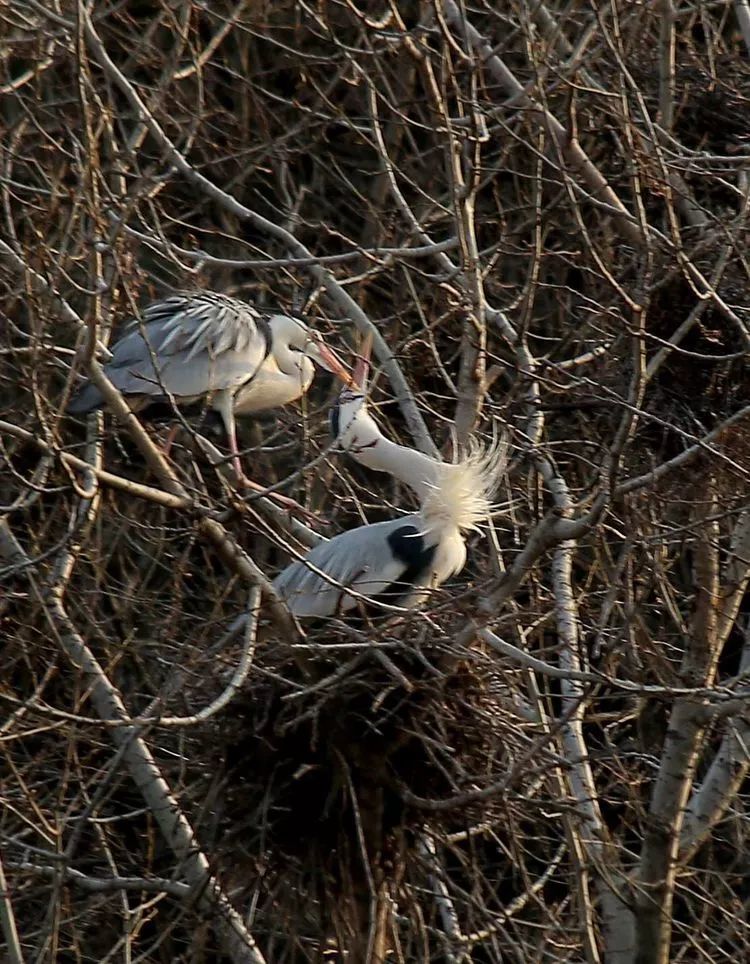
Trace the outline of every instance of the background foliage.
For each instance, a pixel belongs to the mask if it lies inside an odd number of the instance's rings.
[[[667,962],[747,959],[748,612],[744,598],[750,567],[748,408],[749,13],[741,1],[423,3],[23,2],[0,8],[0,116],[1,468],[2,780],[0,915],[9,961],[371,961]],[[345,354],[372,328],[382,336],[372,397],[392,438],[449,456],[470,437],[510,437],[512,460],[497,512],[470,544],[468,568],[421,613],[380,625],[312,627],[304,639],[277,608],[259,607],[264,582],[315,537],[264,500],[242,498],[194,447],[195,428],[184,427],[167,464],[152,443],[161,433],[102,414],[77,423],[63,413],[79,377],[138,306],[170,289],[200,286],[300,310]],[[336,389],[322,376],[302,404],[241,427],[249,474],[303,502],[327,535],[413,507],[408,493],[331,452],[326,417]],[[227,642],[224,630],[241,610],[260,613],[257,636]]]

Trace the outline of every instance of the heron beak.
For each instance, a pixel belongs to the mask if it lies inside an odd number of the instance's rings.
[[[336,354],[326,345],[321,343],[316,346],[315,359],[323,367],[328,371],[336,375],[345,385],[350,386],[353,382],[353,378]]]
[[[370,365],[369,364],[372,349],[373,339],[372,334],[368,334],[364,338],[359,351],[352,375],[352,383],[365,394]]]

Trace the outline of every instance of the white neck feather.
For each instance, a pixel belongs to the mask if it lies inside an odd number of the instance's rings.
[[[466,456],[456,463],[441,462],[417,451],[387,440],[367,411],[365,401],[360,398],[347,405],[342,405],[339,414],[339,438],[341,446],[359,463],[376,471],[386,472],[408,485],[421,501],[420,513],[430,527],[464,529],[474,528],[485,518],[491,507],[491,500],[506,466],[506,449],[504,445],[495,445],[485,450],[479,443],[472,444]]]
[[[302,359],[306,357],[299,352],[292,350],[287,343],[279,342],[274,342],[273,349],[273,357],[279,370],[286,375],[292,376],[296,375],[300,372]]]
[[[429,524],[445,528],[453,528],[464,531],[477,528],[480,523],[485,520],[492,507],[492,498],[498,486],[506,465],[506,447],[501,444],[484,448],[477,442],[470,446],[468,454],[456,463],[437,463],[437,481],[430,487],[422,503],[420,511]]]
[[[350,449],[349,453],[356,461],[376,471],[388,473],[411,488],[422,503],[437,482],[440,476],[443,464],[422,453],[397,444],[380,435],[368,443],[362,443]]]
[[[298,377],[303,367],[306,357],[303,353],[307,328],[295,319],[284,315],[273,315],[268,322],[271,332],[271,353],[280,371],[286,375]],[[308,367],[313,370],[311,362]]]

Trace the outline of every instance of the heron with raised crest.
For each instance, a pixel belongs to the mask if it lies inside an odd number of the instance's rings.
[[[356,527],[319,544],[283,570],[272,584],[293,614],[300,618],[344,616],[364,604],[408,608],[419,605],[428,593],[462,570],[467,558],[466,535],[488,517],[492,498],[506,466],[505,447],[471,445],[465,457],[448,464],[386,439],[367,407],[367,383],[370,343],[365,344],[354,370],[351,386],[343,389],[331,417],[332,430],[340,449],[372,471],[389,473],[411,488],[420,502],[418,511],[390,520]]]

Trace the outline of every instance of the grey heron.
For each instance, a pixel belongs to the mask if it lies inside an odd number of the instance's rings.
[[[386,439],[368,410],[366,401],[367,349],[352,374],[355,387],[344,388],[332,413],[332,429],[340,447],[358,462],[375,471],[389,473],[408,485],[420,499],[419,511],[391,520],[357,527],[322,542],[282,571],[272,584],[295,617],[308,618],[345,615],[364,601],[411,608],[419,604],[426,594],[463,569],[467,558],[465,534],[485,519],[506,463],[504,447],[496,445],[486,450],[475,444],[461,461],[445,463]]]
[[[141,319],[131,320],[124,335],[112,347],[112,357],[103,370],[127,399],[133,411],[141,411],[159,400],[185,406],[202,400],[221,416],[226,431],[237,479],[251,485],[242,472],[236,436],[235,414],[247,414],[286,404],[307,393],[314,375],[314,362],[349,383],[352,378],[321,336],[298,318],[279,312],[263,311],[238,299],[214,291],[179,292],[144,308]],[[98,388],[88,380],[70,401],[67,412],[80,415],[100,407],[104,401]]]

